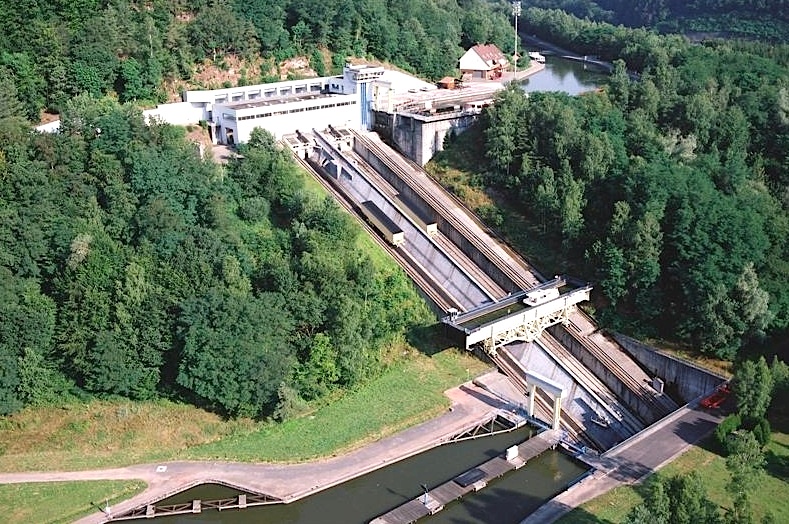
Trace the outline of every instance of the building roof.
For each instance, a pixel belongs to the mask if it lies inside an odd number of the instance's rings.
[[[472,47],[471,49],[485,61],[488,65],[492,66],[497,63],[502,63],[507,61],[505,55],[500,51],[496,45],[492,44],[487,44],[483,45],[479,44]]]

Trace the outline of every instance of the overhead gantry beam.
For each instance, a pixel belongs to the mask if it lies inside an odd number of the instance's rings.
[[[514,341],[521,341],[530,342],[538,338],[547,327],[561,323],[567,323],[574,306],[578,303],[589,300],[592,286],[585,286],[561,295],[555,299],[511,313],[504,313],[502,317],[484,324],[466,334],[466,347],[469,348],[480,343],[486,350],[492,350]]]
[[[501,371],[511,379],[515,385],[528,395],[529,399],[527,412],[530,417],[535,418],[535,403],[537,388],[541,389],[549,395],[553,401],[552,412],[552,429],[560,429],[562,401],[565,396],[565,391],[561,384],[535,372],[527,369],[505,348],[501,351],[489,350],[488,354]]]

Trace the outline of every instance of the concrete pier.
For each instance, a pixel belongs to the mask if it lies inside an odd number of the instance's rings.
[[[387,513],[372,520],[370,524],[404,524],[411,523],[440,511],[449,503],[458,499],[469,493],[481,490],[491,481],[507,473],[523,466],[530,460],[558,444],[560,440],[560,432],[555,430],[547,430],[517,446],[517,454],[508,460],[506,455],[500,455],[460,475],[449,481],[434,488]]]

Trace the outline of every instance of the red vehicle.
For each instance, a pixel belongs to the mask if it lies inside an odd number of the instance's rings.
[[[729,383],[724,383],[717,387],[714,393],[702,400],[700,403],[704,408],[712,409],[717,408],[724,402],[731,392],[731,389]]]

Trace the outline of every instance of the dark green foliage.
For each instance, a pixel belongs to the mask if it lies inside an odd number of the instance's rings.
[[[764,476],[765,455],[760,444],[752,432],[746,431],[734,433],[729,455],[726,459],[726,467],[732,476],[726,487],[727,491],[732,495],[733,505],[731,520],[736,523],[747,523],[752,522],[752,513],[750,503],[750,495],[758,486]]]
[[[736,397],[738,413],[743,419],[756,421],[764,417],[770,404],[773,387],[772,375],[763,356],[755,361],[747,360],[740,362],[735,371],[734,384],[734,392]]]
[[[644,332],[679,339],[718,357],[734,359],[743,347],[759,344],[773,333],[786,328],[789,314],[789,295],[784,284],[789,278],[789,216],[786,211],[787,184],[785,154],[776,144],[775,136],[789,137],[789,98],[784,94],[787,69],[773,61],[722,45],[691,46],[675,38],[580,20],[558,12],[528,9],[524,16],[528,29],[579,52],[619,58],[605,92],[576,97],[553,93],[532,93],[528,98],[516,88],[502,92],[485,116],[486,163],[479,168],[488,184],[508,191],[517,206],[559,246],[575,271],[597,281],[611,309],[605,314],[613,324],[633,326]],[[637,83],[625,72],[624,65],[644,71]],[[782,112],[771,111],[777,100]]]
[[[715,438],[722,451],[728,454],[730,450],[731,438],[733,433],[739,429],[742,423],[740,415],[733,414],[726,417],[715,429]]]
[[[62,380],[46,358],[52,358],[52,352],[56,307],[54,302],[40,291],[38,282],[31,278],[20,278],[5,267],[0,267],[0,362],[0,415],[11,413],[25,404],[37,404],[53,400]]]
[[[761,418],[757,422],[752,431],[756,439],[763,448],[770,442],[771,436],[771,428],[769,422],[766,418]]]
[[[628,515],[625,522],[629,524],[720,524],[722,520],[717,506],[708,499],[698,473],[693,472],[687,475],[669,478],[657,477],[651,481],[650,490],[645,502],[635,507]]]
[[[215,289],[204,296],[184,302],[180,319],[180,337],[184,343],[177,382],[210,406],[221,410],[233,416],[249,416],[258,417],[269,413],[275,402],[278,387],[288,376],[293,363],[293,351],[287,337],[293,328],[292,320],[285,312],[284,296],[268,292],[256,297]]]
[[[164,102],[163,80],[187,79],[194,73],[195,63],[208,57],[221,67],[227,54],[253,58],[257,53],[276,63],[299,54],[308,56],[319,75],[325,73],[316,56],[326,49],[339,58],[331,63],[335,70],[342,67],[345,56],[375,56],[435,79],[454,72],[463,49],[477,43],[495,42],[509,55],[512,43],[508,10],[481,0],[436,3],[425,0],[417,0],[401,5],[379,0],[348,0],[329,2],[313,0],[253,0],[224,2],[172,3],[156,1],[141,8],[133,2],[122,0],[111,2],[57,2],[52,5],[26,2],[0,7],[7,31],[0,37],[0,67],[9,73],[26,118],[37,122],[42,109],[61,111],[71,96],[86,93],[99,97],[113,90],[122,101]]]
[[[0,289],[5,293],[0,312],[0,407],[5,414],[25,406],[57,402],[75,386],[92,394],[147,399],[165,395],[188,398],[225,414],[285,418],[299,412],[301,403],[373,376],[381,369],[382,346],[417,322],[421,303],[403,274],[382,274],[356,246],[358,227],[330,198],[315,199],[304,192],[304,175],[268,133],[256,130],[241,159],[224,168],[200,159],[180,129],[165,125],[144,125],[139,110],[82,94],[69,102],[63,113],[62,133],[54,135],[7,134],[0,185]]]

